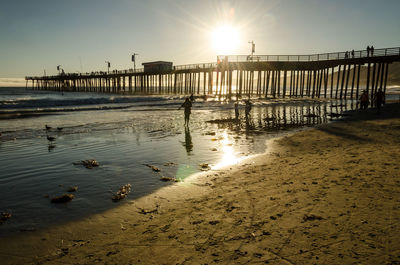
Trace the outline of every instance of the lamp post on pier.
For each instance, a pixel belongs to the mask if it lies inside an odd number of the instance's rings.
[[[108,70],[107,73],[109,73],[109,71],[111,64],[109,61],[105,61],[105,62],[107,65]]]
[[[133,53],[132,58],[133,63],[134,61],[134,72],[136,72],[136,61],[135,58],[136,60],[136,55],[140,55],[136,53]]]
[[[248,43],[252,45],[251,58],[253,58],[253,54],[255,53],[255,45],[254,41],[249,41]]]

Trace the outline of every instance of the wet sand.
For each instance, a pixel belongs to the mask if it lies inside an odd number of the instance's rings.
[[[344,121],[324,125],[280,138],[269,144],[269,153],[247,160],[236,166],[216,171],[210,171],[98,215],[79,221],[41,231],[23,232],[17,237],[0,239],[0,263],[13,264],[39,263],[44,264],[203,264],[260,264],[400,264],[400,104],[389,104],[377,115],[374,109],[354,112]]]

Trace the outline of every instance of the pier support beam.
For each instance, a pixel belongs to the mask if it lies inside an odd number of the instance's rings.
[[[284,99],[286,95],[286,88],[287,76],[287,72],[285,69],[284,73],[283,86],[283,90],[282,95]]]
[[[369,89],[370,77],[370,71],[371,65],[372,64],[368,63],[367,72],[367,81],[366,88],[366,92],[369,93]]]
[[[390,63],[386,63],[385,77],[384,84],[383,92],[386,94],[386,89],[388,76],[389,64]],[[384,100],[385,102],[385,97]]]

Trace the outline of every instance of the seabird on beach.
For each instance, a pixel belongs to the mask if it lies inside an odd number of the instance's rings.
[[[51,142],[54,141],[55,141],[55,139],[57,138],[53,137],[47,135],[47,140]]]
[[[51,127],[46,124],[45,126],[46,130],[49,130],[53,127]]]

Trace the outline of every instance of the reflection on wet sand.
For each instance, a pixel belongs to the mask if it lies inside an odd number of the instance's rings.
[[[48,146],[48,152],[52,152],[55,147],[56,147],[56,145],[52,143],[49,143]]]
[[[237,157],[235,153],[235,151],[233,147],[233,142],[230,138],[227,132],[228,131],[224,131],[221,136],[220,147],[221,152],[222,150],[222,155],[221,159],[218,164],[217,164],[211,168],[213,169],[217,169],[221,168],[225,166],[237,164],[239,161],[243,159],[243,157]]]
[[[208,121],[208,122],[217,124],[219,129],[228,129],[238,133],[253,134],[285,130],[321,124],[346,116],[345,111],[351,110],[357,107],[354,101],[349,102],[339,103],[338,104],[330,102],[311,102],[295,105],[291,105],[281,104],[257,107],[253,108],[251,115],[245,116],[242,115],[239,120],[235,120],[232,118]]]
[[[188,126],[185,126],[185,142],[183,144],[185,148],[188,155],[193,151],[193,147],[192,138],[190,134],[190,130]]]

